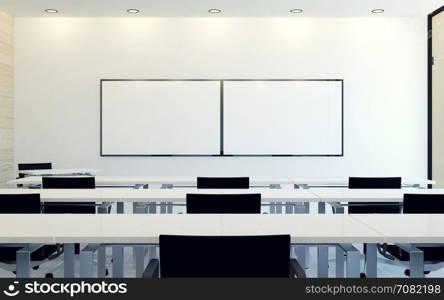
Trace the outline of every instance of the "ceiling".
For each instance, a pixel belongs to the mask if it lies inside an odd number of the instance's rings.
[[[423,16],[444,5],[444,0],[0,0],[0,10],[17,17],[145,17],[271,17],[382,17],[400,17]],[[305,11],[301,14],[290,14],[289,9],[300,8]],[[208,10],[212,8],[222,9],[222,13],[209,15]],[[386,9],[384,14],[373,14],[369,11],[378,8]],[[48,14],[43,11],[49,8],[57,9],[60,13],[54,14]],[[140,10],[140,14],[128,14],[125,10],[135,8]]]

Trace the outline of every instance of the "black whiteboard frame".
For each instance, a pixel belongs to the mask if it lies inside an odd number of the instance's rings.
[[[100,156],[103,157],[343,157],[344,155],[344,79],[100,79]],[[219,154],[103,154],[103,143],[102,102],[102,87],[103,83],[108,81],[182,81],[207,81],[220,82],[220,150]],[[273,82],[282,81],[286,82],[291,81],[334,81],[341,82],[341,154],[318,154],[314,155],[310,154],[263,154],[241,155],[237,154],[229,155],[224,154],[224,81],[269,81]]]

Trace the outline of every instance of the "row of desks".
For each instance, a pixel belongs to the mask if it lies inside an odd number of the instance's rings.
[[[186,195],[191,193],[212,194],[241,194],[260,193],[263,202],[283,202],[294,203],[319,202],[402,202],[404,193],[423,194],[444,194],[444,189],[416,189],[412,188],[398,189],[355,189],[339,188],[335,189],[327,188],[297,189],[268,189],[252,188],[247,190],[237,189],[199,189],[191,188],[169,189],[125,189],[120,189],[0,189],[0,194],[19,194],[28,193],[32,194],[39,193],[41,197],[41,202],[95,202],[99,203],[104,202],[175,202],[184,203],[186,199]]]
[[[39,214],[34,215],[12,214],[3,216],[0,220],[0,243],[100,243],[157,244],[159,234],[198,235],[250,235],[291,234],[293,244],[354,243],[444,243],[444,218],[440,215],[409,215],[395,214],[343,215],[272,215],[268,214],[254,215],[208,215],[166,214],[144,215],[140,214],[132,215],[127,214],[93,215],[82,214],[78,215],[60,214],[51,215]]]
[[[65,243],[65,277],[74,277],[74,248],[73,243],[83,243],[113,246],[113,273],[123,275],[122,253],[125,245],[157,245],[159,234],[192,235],[212,235],[221,236],[290,234],[292,244],[301,245],[334,245],[339,246],[346,243],[368,243],[367,257],[369,274],[376,277],[376,243],[444,243],[444,218],[440,215],[182,215],[178,214],[172,215],[45,215],[4,215],[0,220],[0,243],[41,244]],[[342,251],[347,252],[347,277],[359,277],[359,252],[352,247],[348,251],[346,246]],[[18,260],[18,276],[29,276],[29,252],[27,259]],[[413,275],[422,276],[424,257],[415,257]],[[83,251],[80,258],[81,270],[92,270],[92,255],[87,255],[90,259],[85,259]],[[136,264],[136,270],[143,271],[143,256],[139,255],[139,260]],[[91,275],[90,271],[80,274],[84,276]],[[345,258],[342,254],[337,256],[339,260]],[[324,252],[325,257],[328,252]]]
[[[166,187],[183,186],[196,186],[197,182],[196,176],[95,176],[95,180],[98,187],[103,186],[138,186],[161,185]],[[348,186],[348,178],[312,178],[290,177],[254,177],[250,177],[250,187],[267,186],[273,187],[293,185],[296,187],[320,187],[324,186],[343,187]],[[8,184],[13,185],[18,185],[30,186],[41,185],[42,180],[40,176],[29,176],[24,178],[9,181]],[[415,178],[403,178],[402,186],[409,187],[424,187],[436,183],[431,180]],[[47,170],[46,175],[59,175],[64,171],[51,171]]]

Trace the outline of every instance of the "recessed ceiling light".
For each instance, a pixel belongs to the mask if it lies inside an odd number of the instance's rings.
[[[140,13],[140,10],[138,9],[127,9],[127,13],[131,13],[135,14],[136,13]]]
[[[58,10],[54,9],[45,9],[44,11],[47,13],[58,13]]]
[[[211,13],[220,13],[223,11],[220,9],[212,8],[214,9],[209,9],[208,12]]]
[[[375,14],[383,13],[386,11],[383,9],[373,9],[371,12]]]
[[[291,8],[290,13],[300,14],[298,13],[303,13],[303,9],[292,9]]]

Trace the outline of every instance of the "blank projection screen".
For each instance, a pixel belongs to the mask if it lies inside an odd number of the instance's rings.
[[[316,156],[343,155],[342,147],[343,143],[342,118],[342,80],[309,81],[285,80],[281,81],[224,81],[224,155],[312,155]]]
[[[130,81],[102,80],[101,103],[102,134],[101,139],[101,156],[126,155],[216,155],[220,154],[220,81],[158,81],[152,80]]]

